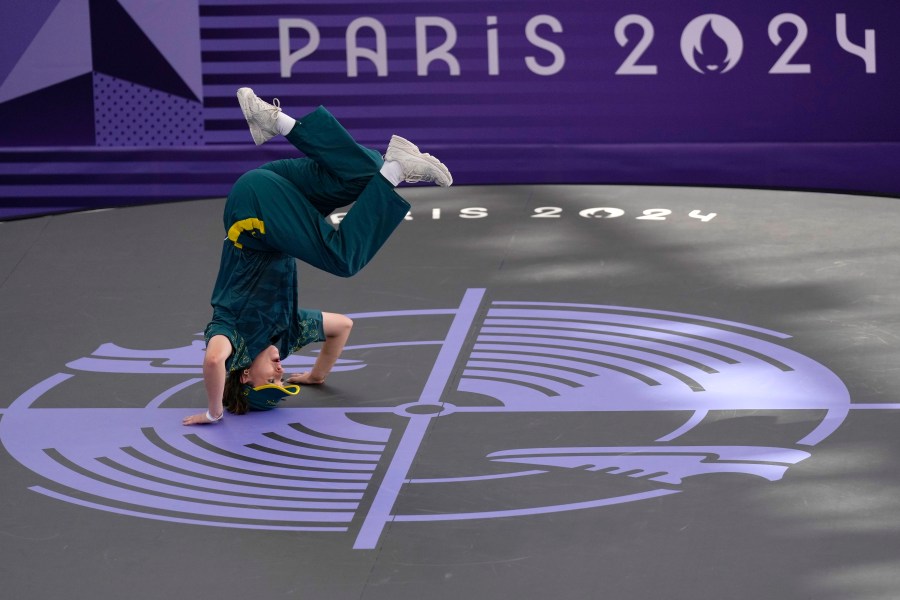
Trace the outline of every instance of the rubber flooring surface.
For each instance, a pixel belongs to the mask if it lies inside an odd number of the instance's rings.
[[[0,224],[0,317],[5,386],[0,394],[0,570],[5,598],[64,598],[541,599],[883,599],[900,597],[900,438],[900,312],[900,249],[897,199],[758,190],[584,186],[402,188],[414,208],[374,261],[357,276],[342,280],[299,264],[301,305],[350,315],[356,324],[343,356],[325,386],[307,386],[278,410],[235,417],[207,427],[183,427],[181,417],[206,407],[200,368],[221,241],[221,199],[62,215]],[[313,362],[317,347],[307,347],[284,361],[287,372],[301,372]]]

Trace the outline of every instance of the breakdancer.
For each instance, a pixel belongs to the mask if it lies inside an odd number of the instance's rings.
[[[295,258],[341,278],[351,276],[366,266],[409,212],[410,205],[393,189],[402,182],[432,182],[445,188],[453,183],[449,170],[438,160],[397,135],[392,137],[384,155],[358,144],[328,110],[321,106],[297,120],[283,112],[277,99],[271,104],[263,101],[249,88],[240,88],[236,95],[257,146],[281,134],[306,156],[275,161],[241,175],[228,195],[223,217],[225,233],[218,276],[212,294],[213,316],[205,331],[207,346],[202,369],[207,399],[207,411],[184,418],[184,425],[217,423],[227,410],[234,414],[275,408],[280,401],[299,392],[299,384],[323,383],[343,350],[353,324],[347,316],[299,307]],[[281,359],[312,342],[325,342],[311,370],[285,379]],[[333,210],[355,203],[336,229],[325,219]]]

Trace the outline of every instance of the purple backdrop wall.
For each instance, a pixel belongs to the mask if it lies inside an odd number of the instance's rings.
[[[528,183],[603,183],[715,185],[825,190],[900,195],[900,113],[894,108],[900,95],[900,2],[822,0],[743,0],[467,1],[362,3],[346,1],[220,0],[33,0],[30,11],[6,16],[0,26],[0,218],[105,206],[222,196],[242,171],[291,152],[284,142],[254,148],[233,96],[237,87],[249,85],[264,97],[277,96],[295,117],[319,103],[328,106],[362,143],[382,148],[393,132],[406,136],[442,157],[453,170],[457,184]]]

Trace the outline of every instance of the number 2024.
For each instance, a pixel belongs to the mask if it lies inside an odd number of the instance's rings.
[[[608,219],[622,217],[625,213],[623,209],[612,207],[597,207],[580,210],[578,214],[581,218],[596,219]],[[661,221],[672,215],[673,211],[662,208],[645,209],[640,216],[636,217],[637,220],[654,220]],[[563,212],[563,208],[546,206],[534,208],[531,218],[560,218]],[[704,214],[699,210],[692,210],[688,216],[706,223],[717,217],[717,213],[708,213]]]
[[[768,26],[768,35],[773,45],[780,46],[783,40],[780,32],[784,24],[794,27],[795,35],[769,71],[770,74],[811,74],[811,65],[807,63],[796,63],[792,61],[807,39],[809,31],[806,22],[798,15],[791,13],[783,13],[773,17]],[[614,32],[617,42],[624,48],[630,41],[626,31],[630,26],[634,25],[641,29],[641,37],[616,72],[617,75],[658,75],[657,65],[647,64],[637,64],[654,39],[654,26],[648,18],[638,14],[631,14],[623,17],[616,23]],[[876,73],[876,60],[875,31],[871,29],[864,29],[864,45],[861,46],[850,41],[848,36],[846,13],[836,13],[835,33],[838,44],[845,51],[864,60],[866,73]]]

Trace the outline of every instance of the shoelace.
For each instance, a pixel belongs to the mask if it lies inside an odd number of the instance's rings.
[[[273,98],[271,105],[263,100],[257,96],[258,105],[257,110],[261,111],[265,110],[266,111],[272,112],[277,115],[281,111],[280,102],[278,98]]]

